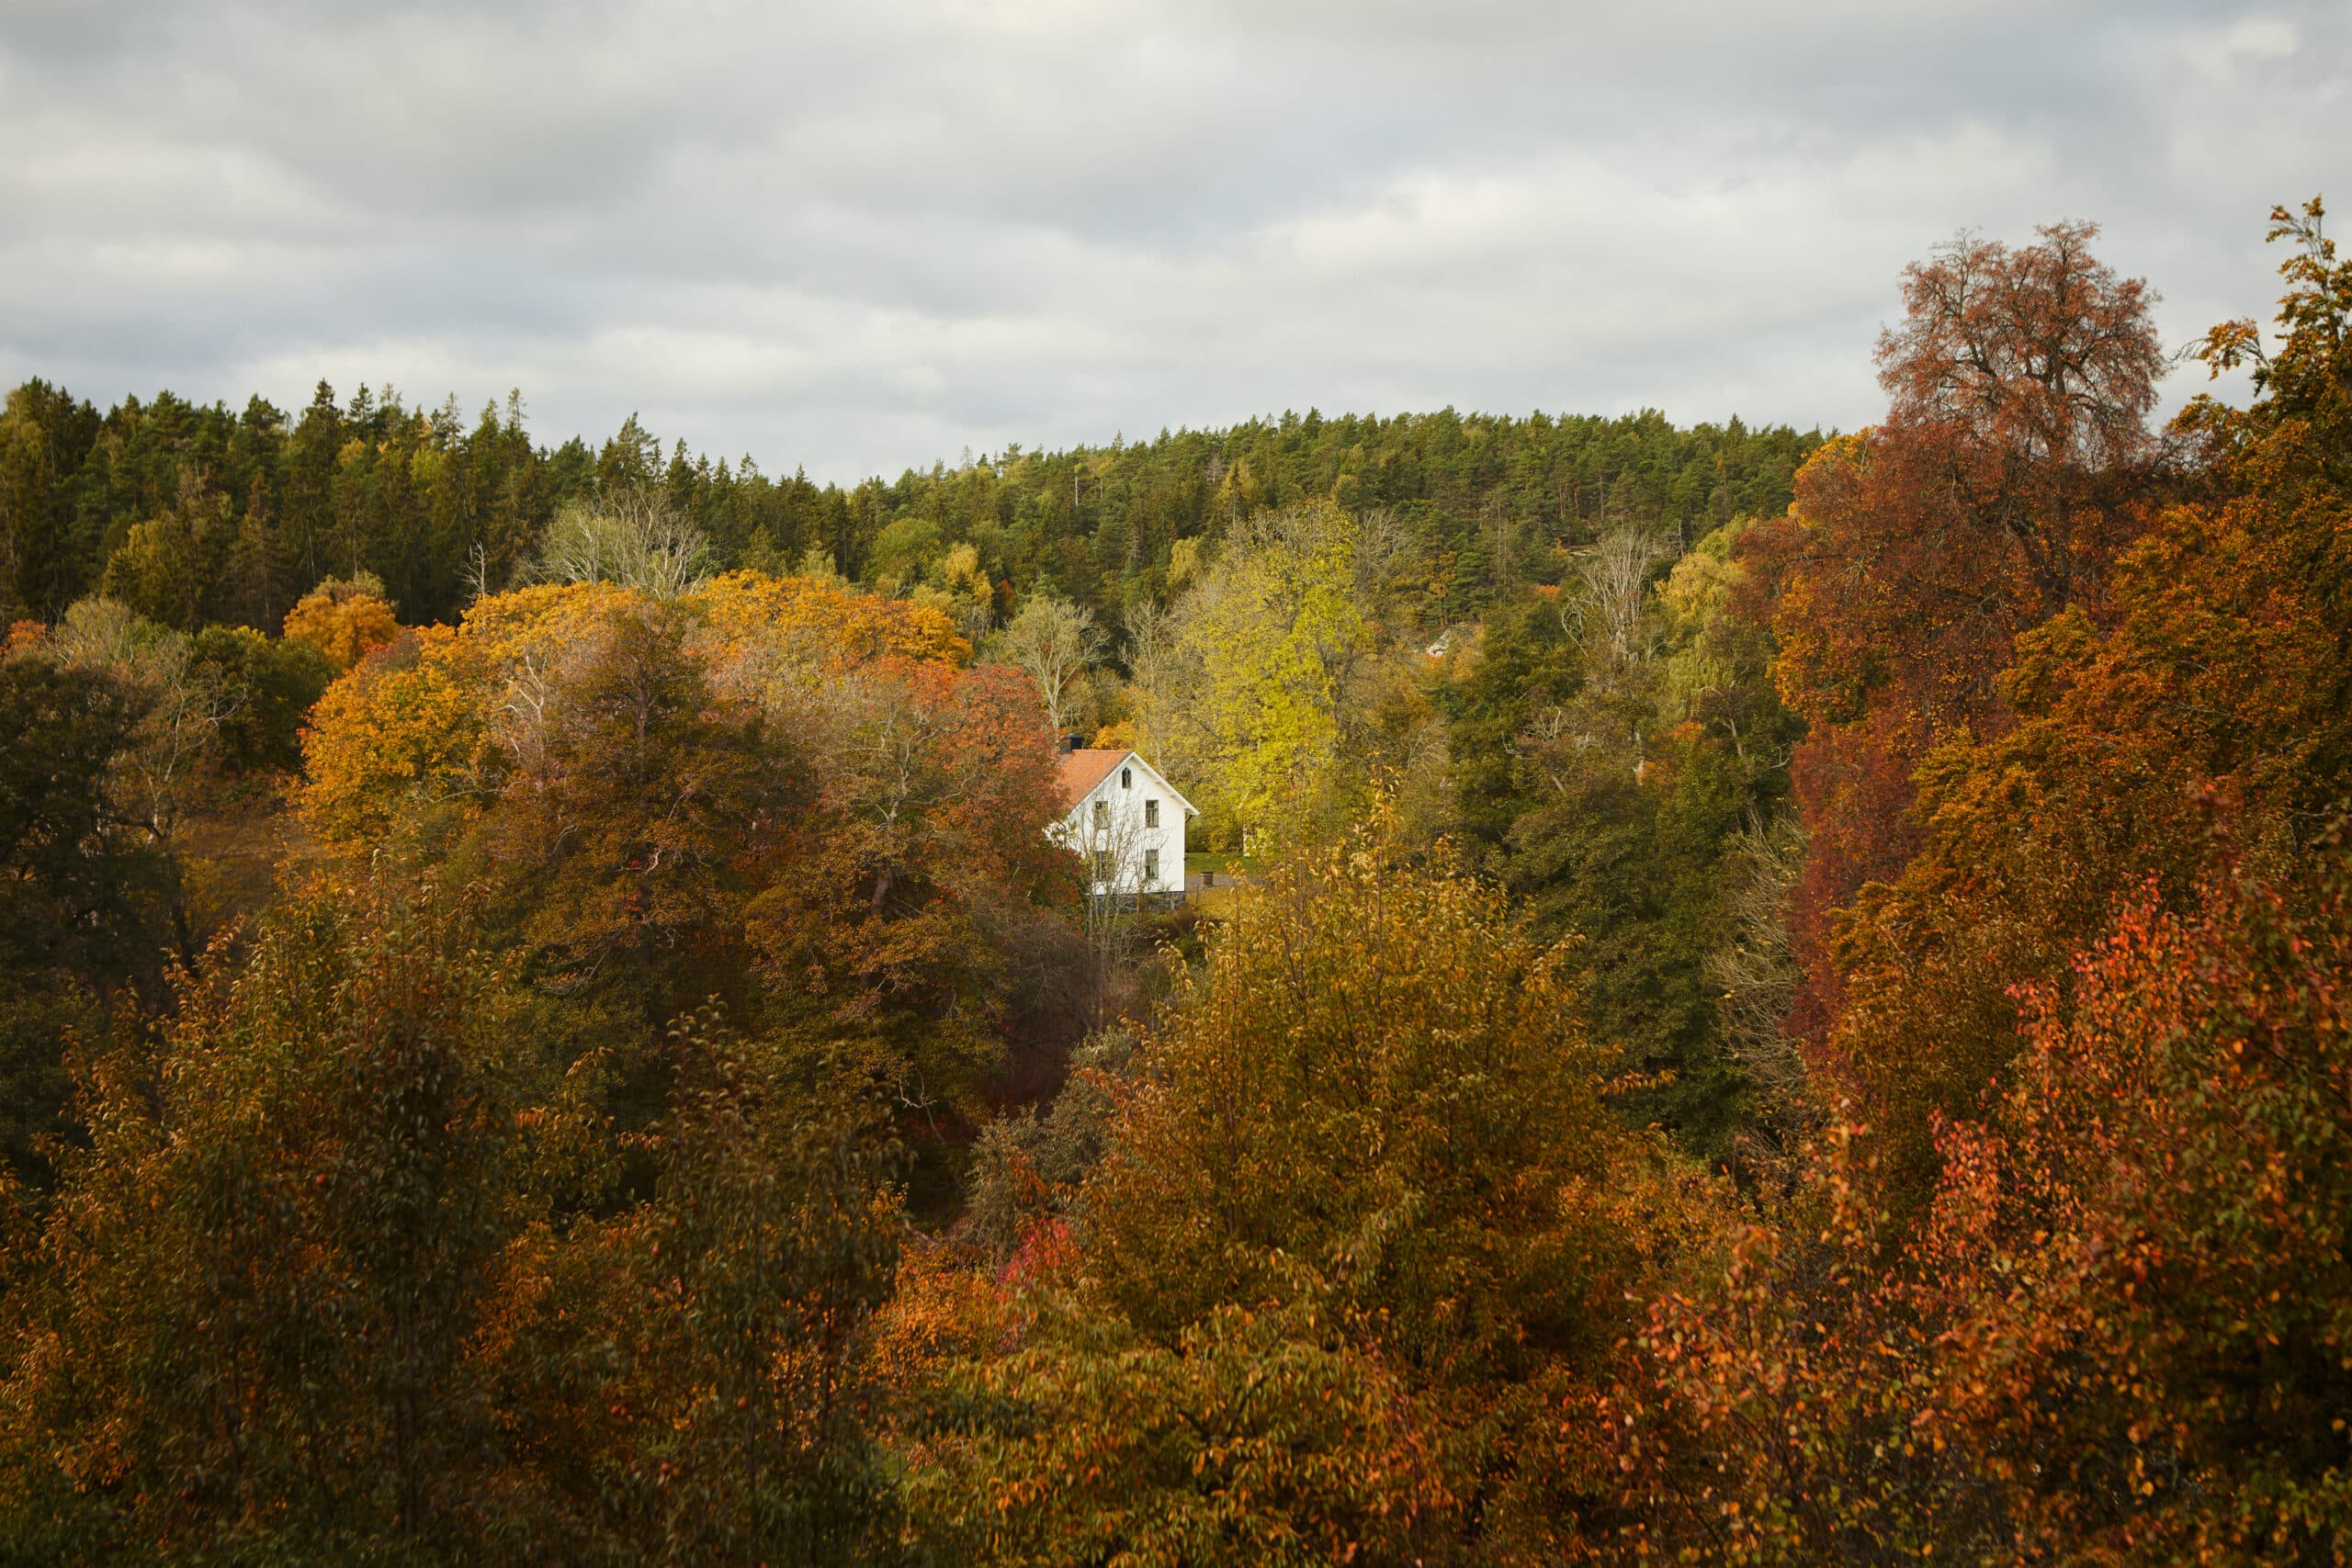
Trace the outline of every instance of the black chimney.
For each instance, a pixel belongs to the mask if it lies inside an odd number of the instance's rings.
[[[1059,751],[1066,754],[1072,752],[1079,748],[1081,737],[1074,733],[1063,735],[1060,739]]]

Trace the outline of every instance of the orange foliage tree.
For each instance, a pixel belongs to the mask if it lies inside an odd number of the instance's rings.
[[[1868,1141],[1841,1129],[1811,1173],[1815,1195],[1781,1225],[1753,1231],[1719,1282],[1658,1302],[1643,1342],[1655,1381],[1626,1394],[1625,1466],[1647,1484],[1642,1539],[1700,1562],[1791,1563],[1950,1555],[1967,1561],[2288,1562],[2328,1560],[2352,1531],[2352,1443],[2341,1414],[2352,1399],[2352,1277],[2344,1239],[2352,1226],[2352,884],[2335,840],[2318,886],[2294,899],[2233,870],[2201,886],[2195,915],[2165,913],[2151,896],[2130,906],[2064,984],[2026,990],[2027,1046],[2007,1088],[1976,1122],[1940,1123],[1940,1176],[1917,1226],[1889,1226]]]
[[[364,572],[352,579],[325,579],[300,598],[286,615],[282,634],[288,639],[316,648],[336,671],[348,670],[368,654],[392,643],[401,631],[380,581]]]
[[[2352,277],[2312,225],[2281,213],[2278,235],[2295,243],[2276,374],[2248,410],[2194,404],[2182,424],[2208,446],[2218,499],[2163,509],[2146,536],[2110,568],[2098,604],[2075,605],[2016,639],[2014,661],[1994,686],[2007,722],[1996,734],[1951,737],[1917,771],[1916,860],[1863,897],[1837,949],[1846,998],[1832,1037],[1884,1139],[1892,1169],[1917,1174],[1932,1162],[1928,1117],[1965,1117],[2022,1042],[2011,986],[2062,978],[2072,953],[2099,936],[2118,904],[2152,879],[2167,900],[2184,900],[2209,869],[2211,824],[2218,815],[2253,863],[2285,876],[2352,786],[2352,551],[2346,545],[2347,492],[2335,454],[2352,430],[2344,395]]]
[[[654,1025],[717,993],[753,1021],[819,1018],[876,1048],[874,1062],[916,1106],[966,1094],[992,1060],[1012,972],[1001,945],[1069,888],[1065,866],[1043,833],[1055,813],[1051,742],[1035,704],[1001,668],[966,669],[968,647],[939,612],[820,581],[737,572],[666,602],[603,583],[534,587],[483,599],[456,628],[433,628],[345,676],[315,710],[300,799],[315,831],[337,847],[356,851],[399,829],[435,836],[477,859],[499,887],[535,978],[553,994],[607,997]]]

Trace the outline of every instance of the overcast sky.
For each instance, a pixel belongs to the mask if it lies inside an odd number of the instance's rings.
[[[469,407],[519,386],[539,439],[607,435],[633,410],[663,439],[841,480],[1019,443],[1057,446],[1282,411],[1544,410],[1857,425],[1881,407],[1869,356],[1905,264],[1965,227],[2015,242],[2059,217],[2100,221],[2102,257],[2156,285],[2168,344],[2276,299],[2266,210],[2323,190],[2352,208],[2352,5],[1791,0],[1702,6],[1647,0],[1313,0],[565,6],[0,0],[0,380],[42,375],[104,406],[132,391],[301,406],[319,377]]]

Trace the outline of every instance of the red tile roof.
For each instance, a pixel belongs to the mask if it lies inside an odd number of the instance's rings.
[[[1065,809],[1077,806],[1123,761],[1135,754],[1131,749],[1080,749],[1060,754],[1057,763],[1057,780]]]

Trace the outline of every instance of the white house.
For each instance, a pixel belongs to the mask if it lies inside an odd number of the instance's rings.
[[[1186,818],[1198,811],[1154,768],[1130,749],[1079,749],[1067,741],[1058,761],[1058,781],[1066,815],[1051,830],[1055,839],[1087,858],[1093,894],[1181,897],[1184,892]]]

